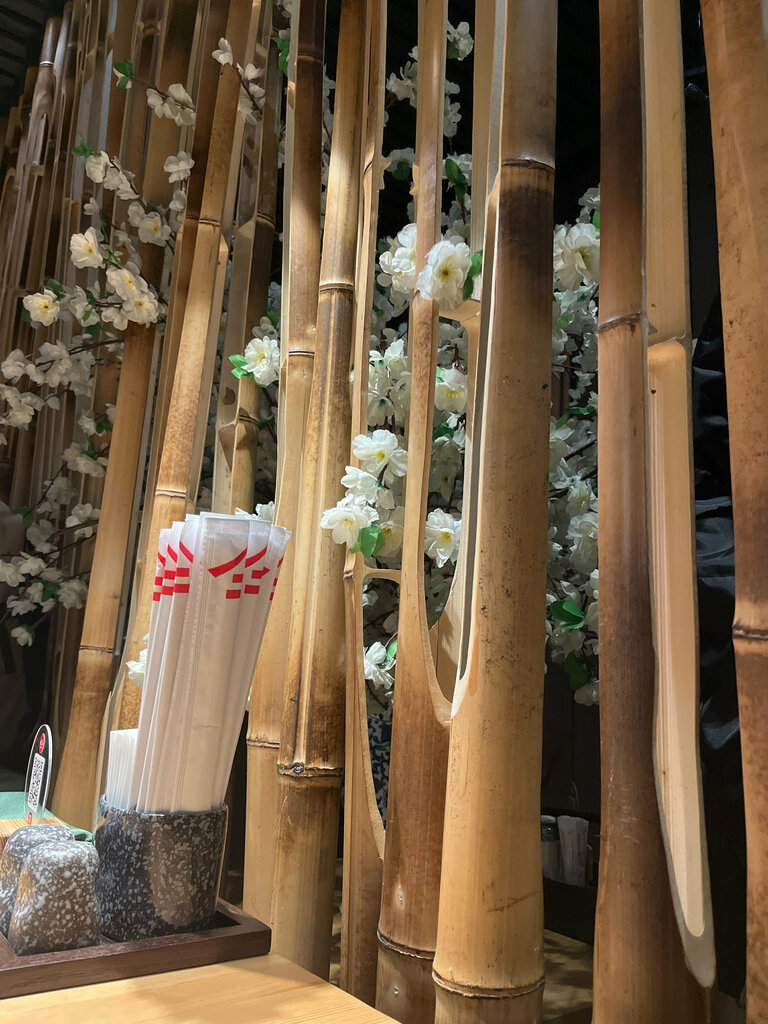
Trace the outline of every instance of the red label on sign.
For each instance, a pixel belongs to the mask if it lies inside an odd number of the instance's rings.
[[[39,752],[42,753],[45,745],[45,735],[44,733],[40,736],[39,745]]]

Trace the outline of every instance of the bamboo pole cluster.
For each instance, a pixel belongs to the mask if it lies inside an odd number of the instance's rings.
[[[126,0],[116,6],[74,0],[46,28],[41,58],[4,130],[0,230],[18,242],[0,260],[0,360],[17,345],[36,353],[42,340],[21,318],[21,298],[50,277],[74,283],[68,244],[90,190],[71,148],[84,136],[118,156],[150,203],[166,207],[173,193],[162,162],[183,147],[195,158],[172,262],[155,246],[142,247],[143,273],[170,288],[165,327],[130,325],[123,359],[98,366],[92,403],[116,405],[106,478],[83,482],[81,496],[102,506],[97,542],[69,558],[71,571],[91,570],[85,612],[59,616],[55,630],[57,706],[67,734],[52,809],[72,824],[92,825],[100,783],[99,760],[106,725],[135,726],[141,697],[125,672],[142,648],[151,613],[154,559],[160,531],[195,508],[216,362],[243,354],[251,329],[265,313],[281,205],[283,260],[275,521],[293,532],[253,681],[249,710],[244,905],[273,928],[273,948],[323,977],[329,973],[342,777],[345,785],[341,984],[400,1022],[454,1024],[539,1021],[544,983],[540,808],[550,413],[554,402],[550,373],[557,12],[554,0],[477,0],[473,116],[472,250],[483,253],[483,274],[453,317],[467,328],[469,385],[462,550],[445,614],[431,631],[426,624],[424,556],[440,309],[415,288],[407,340],[411,390],[402,569],[380,571],[334,542],[319,517],[339,500],[352,437],[368,430],[368,368],[385,108],[387,13],[382,0],[342,0],[326,206],[321,217],[325,1],[294,0],[286,77],[271,41],[286,15],[267,0]],[[599,426],[602,815],[594,994],[594,1024],[699,1024],[715,971],[697,736],[698,690],[691,440],[684,136],[679,15],[664,0],[601,0],[602,244],[599,314],[600,406]],[[761,412],[761,241],[768,229],[764,182],[768,137],[744,97],[768,110],[768,52],[759,0],[702,0],[713,109],[736,528],[737,615],[734,629],[744,745],[749,864],[749,1024],[767,1017],[768,888],[762,822],[768,813],[761,655],[764,637],[760,519],[768,442]],[[418,0],[418,71],[414,193],[418,268],[441,233],[447,10],[446,0]],[[363,657],[363,586],[375,576],[401,585],[387,830],[377,810],[369,749]],[[225,380],[222,368],[214,432],[213,511],[252,510],[263,416],[261,391],[249,376]],[[70,442],[86,400],[70,395],[0,453],[0,498],[31,506]],[[266,97],[257,125],[239,119],[240,80],[210,57],[222,36],[232,41],[234,61],[259,68]],[[194,128],[151,116],[140,82],[183,83],[196,102]],[[110,89],[111,65],[130,56],[138,78],[132,91]],[[282,204],[278,174],[283,112],[286,122]],[[107,213],[118,223],[121,201],[106,197]]]

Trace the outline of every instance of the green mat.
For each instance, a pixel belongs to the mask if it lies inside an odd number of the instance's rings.
[[[17,819],[26,819],[29,813],[24,792],[0,792],[0,820]],[[77,840],[92,842],[94,838],[89,831],[68,825]],[[46,810],[46,815],[52,813]]]

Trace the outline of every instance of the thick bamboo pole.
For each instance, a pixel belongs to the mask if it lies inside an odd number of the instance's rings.
[[[688,281],[683,77],[679,7],[660,0],[643,0],[645,198],[645,316],[643,320],[648,376],[648,420],[647,443],[653,627],[656,652],[656,701],[655,734],[656,783],[674,907],[687,962],[700,984],[709,988],[715,980],[715,956],[699,753],[698,641],[690,371],[691,342]]]
[[[284,190],[284,252],[281,342],[280,419],[286,425],[279,438],[279,471],[274,522],[295,532],[299,507],[302,457],[313,370],[320,267],[320,207],[321,185],[323,60],[325,0],[300,0],[293,18],[292,44],[295,48],[295,77],[288,85],[288,119],[289,127]],[[291,627],[296,548],[296,537],[289,542],[253,679],[247,733],[248,770],[244,892],[244,908],[265,922],[271,922],[279,798],[277,766],[288,656],[286,639]]]
[[[384,831],[372,777],[367,710],[367,691],[363,662],[364,637],[362,595],[364,580],[378,574],[366,568],[362,552],[347,553],[344,571],[346,623],[346,704],[344,840],[340,987],[373,1006],[375,999],[378,944],[376,934],[381,898],[384,845]],[[368,104],[363,146],[363,168],[356,295],[357,304],[353,364],[355,369],[352,404],[352,436],[367,432],[368,384],[379,192],[383,184],[384,164],[382,154],[386,43],[386,7],[378,0],[369,0],[367,13],[368,37]]]
[[[543,988],[543,918],[540,822],[541,737],[544,672],[541,626],[545,616],[551,354],[551,253],[554,152],[557,4],[518,0],[508,4],[506,20],[498,207],[492,281],[485,279],[484,301],[492,304],[485,379],[474,569],[474,591],[467,671],[456,686],[452,714],[437,948],[434,970],[437,995],[435,1021],[444,1024],[486,1024],[539,1021]]]
[[[98,796],[94,768],[103,715],[115,660],[120,649],[115,636],[136,477],[138,471],[141,433],[135,429],[137,420],[141,422],[147,400],[147,383],[152,359],[154,332],[151,328],[132,325],[126,333],[125,354],[121,374],[99,526],[94,554],[67,738],[52,804],[53,812],[71,824],[90,829],[93,824]]]
[[[642,323],[643,209],[640,0],[603,0],[600,12],[601,62],[601,128],[602,238],[599,337],[600,397],[598,482],[600,497],[600,623],[602,816],[601,861],[596,922],[593,1024],[677,1024],[699,1022],[704,1018],[699,991],[685,964],[670,892],[656,796],[653,759],[654,657],[651,623],[645,453],[646,394]]]
[[[711,104],[723,312],[735,545],[736,606],[733,629],[739,699],[747,837],[747,1021],[752,1024],[768,1020],[768,810],[768,697],[765,686],[765,641],[768,634],[764,524],[765,495],[768,490],[768,418],[764,401],[768,385],[760,295],[766,280],[765,240],[768,227],[768,28],[765,5],[755,0],[732,2],[702,0],[702,12]]]
[[[438,305],[415,292],[412,300],[408,347],[412,376],[408,439],[408,472],[406,485],[396,674],[378,962],[377,1007],[400,1021],[418,1023],[432,1019],[435,999],[431,973],[436,938],[448,742],[449,705],[439,688],[430,649],[424,590],[424,536],[433,427],[435,373],[438,333]],[[419,65],[415,180],[416,184],[417,266],[424,266],[427,253],[439,235],[442,191],[442,133],[446,36],[446,6],[443,0],[419,0]]]
[[[348,211],[358,209],[366,36],[365,0],[342,0],[334,118],[317,315],[318,357],[310,396],[296,537],[293,603],[287,661],[285,705],[278,762],[280,808],[276,849],[272,921],[273,948],[322,977],[329,971],[338,825],[339,798],[344,752],[344,551],[318,523],[323,510],[334,505],[344,493],[341,481],[349,452],[351,419],[349,375],[354,324],[354,279],[358,230],[357,221]]]

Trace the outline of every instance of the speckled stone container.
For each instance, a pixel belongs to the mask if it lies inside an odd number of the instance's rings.
[[[214,916],[227,822],[227,806],[208,812],[181,812],[149,814],[110,808],[102,800],[99,805],[99,818],[94,839],[99,858],[99,870],[96,887],[101,929],[106,936],[117,941],[127,941],[180,932],[203,930],[210,924]]]

